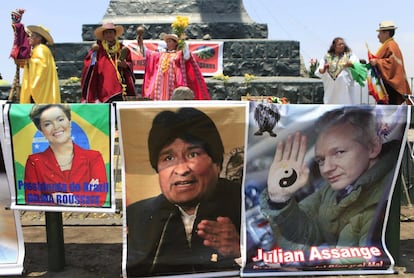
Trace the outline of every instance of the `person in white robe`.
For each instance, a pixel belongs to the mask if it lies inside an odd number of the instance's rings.
[[[333,41],[326,55],[321,59],[318,67],[315,72],[315,75],[321,78],[324,86],[324,95],[323,100],[324,104],[361,104],[361,87],[357,82],[353,80],[351,72],[349,68],[356,62],[359,62],[359,58],[350,51],[352,50],[348,47],[343,38],[337,37]]]

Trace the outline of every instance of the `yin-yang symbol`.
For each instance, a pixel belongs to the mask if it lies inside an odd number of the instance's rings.
[[[284,177],[279,180],[279,183],[280,187],[288,187],[292,185],[296,182],[298,177],[297,173],[295,169],[291,168],[292,169],[285,169],[283,172]]]

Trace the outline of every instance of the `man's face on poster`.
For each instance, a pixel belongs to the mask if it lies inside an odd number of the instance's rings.
[[[175,139],[172,143],[162,148],[158,157],[158,170],[160,186],[162,192],[168,200],[172,203],[185,206],[192,206],[198,203],[202,198],[210,193],[216,185],[220,171],[220,167],[212,161],[211,157],[207,153],[204,148],[199,145],[188,143],[181,139]]]
[[[321,175],[331,186],[333,190],[338,191],[353,183],[357,179],[367,170],[372,166],[381,149],[379,146],[366,146],[355,140],[357,132],[350,124],[342,124],[330,128],[322,132],[318,137],[315,147],[315,159],[318,164]]]

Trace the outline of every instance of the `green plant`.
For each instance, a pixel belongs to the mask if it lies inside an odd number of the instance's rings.
[[[319,66],[319,61],[316,59],[312,58],[310,61],[309,73],[309,77],[313,78],[316,77],[315,72],[316,70]]]

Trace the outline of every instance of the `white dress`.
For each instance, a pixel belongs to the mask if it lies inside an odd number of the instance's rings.
[[[315,72],[315,75],[321,78],[323,83],[324,89],[324,95],[323,100],[324,104],[361,104],[361,87],[358,83],[353,80],[349,68],[343,67],[342,63],[346,60],[352,62],[360,62],[357,56],[348,52],[346,57],[332,61],[327,54],[321,59],[318,67]],[[328,68],[325,73],[321,74],[318,69],[322,69],[325,64],[329,60],[331,61],[330,66],[330,71]]]

